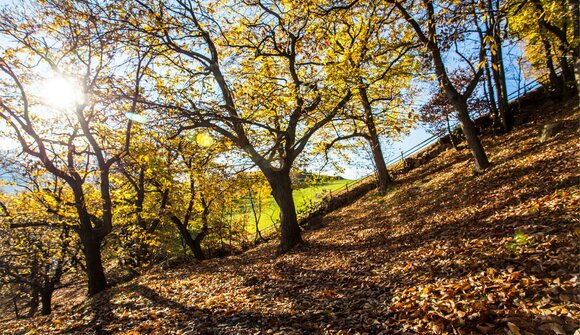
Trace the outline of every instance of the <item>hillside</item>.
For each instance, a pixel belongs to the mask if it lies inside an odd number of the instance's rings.
[[[315,203],[321,200],[322,197],[330,192],[344,188],[345,185],[354,183],[355,181],[338,177],[328,177],[327,180],[314,184],[306,184],[302,187],[295,188],[293,191],[293,198],[298,212],[306,210],[311,203]],[[279,220],[280,211],[273,197],[270,195],[264,199],[261,208],[259,224],[260,229],[271,227],[276,222]],[[252,224],[249,228],[251,232],[255,232],[254,220],[252,216],[251,209],[249,201],[245,201],[244,206],[244,215],[248,216],[249,220]]]
[[[539,106],[529,122],[508,135],[488,137],[483,140],[494,166],[482,175],[474,175],[468,150],[456,151],[449,149],[427,164],[399,176],[393,189],[384,198],[372,192],[357,202],[325,217],[322,228],[305,233],[305,243],[291,253],[273,259],[275,242],[266,243],[240,256],[199,262],[159,265],[142,276],[109,289],[105,293],[73,307],[71,301],[84,293],[82,287],[72,296],[57,295],[54,315],[26,320],[13,320],[0,324],[0,332],[10,334],[38,333],[109,334],[308,334],[318,333],[339,334],[443,333],[458,334],[572,334],[579,327],[578,252],[580,206],[578,125],[580,114],[575,102],[565,106]],[[544,143],[539,142],[540,125],[568,119],[561,134]]]

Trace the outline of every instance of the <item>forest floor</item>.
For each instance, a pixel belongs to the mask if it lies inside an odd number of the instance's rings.
[[[58,308],[51,316],[0,323],[0,333],[31,334],[72,333],[77,334],[330,334],[573,334],[580,325],[579,261],[580,216],[579,137],[580,111],[575,102],[564,105],[539,105],[530,122],[517,128],[510,135],[486,137],[483,142],[494,165],[483,174],[473,174],[469,150],[447,150],[427,164],[399,177],[396,184],[385,197],[372,192],[353,204],[326,216],[322,228],[304,233],[305,243],[288,254],[274,258],[275,240],[239,256],[177,265],[159,265],[132,281],[112,287],[102,294],[75,305],[71,302],[85,294],[81,287],[74,297],[56,296]],[[540,125],[567,119],[562,133],[544,143],[539,142]]]

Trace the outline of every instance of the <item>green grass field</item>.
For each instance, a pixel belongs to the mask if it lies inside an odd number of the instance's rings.
[[[342,179],[337,180],[333,180],[316,185],[303,188],[295,189],[293,192],[293,196],[297,212],[299,212],[310,204],[311,202],[315,204],[321,200],[323,196],[329,192],[342,188],[346,184],[352,184],[355,180]],[[279,209],[275,201],[271,195],[263,200],[259,224],[260,229],[267,227],[279,221]],[[248,203],[242,207],[241,211],[243,211],[237,215],[246,216],[248,224],[248,228],[251,232],[255,232],[255,222],[248,200]]]

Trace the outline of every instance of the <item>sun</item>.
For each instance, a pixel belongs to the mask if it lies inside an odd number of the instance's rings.
[[[57,75],[46,79],[41,82],[39,95],[43,104],[50,108],[58,110],[60,112],[69,110],[84,102],[85,98],[81,85],[73,79],[61,75]]]

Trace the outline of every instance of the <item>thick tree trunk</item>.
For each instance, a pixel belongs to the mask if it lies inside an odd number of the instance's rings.
[[[42,309],[41,311],[42,315],[48,315],[51,313],[52,309],[52,297],[53,291],[54,291],[52,287],[44,287],[41,294],[41,299]]]
[[[280,219],[281,235],[280,244],[278,248],[278,255],[288,251],[298,244],[302,242],[301,231],[298,224],[295,206],[292,194],[291,180],[289,170],[284,170],[282,171],[270,171],[266,176],[272,189],[272,194],[280,209]]]
[[[377,136],[374,138],[370,137],[369,141],[371,148],[372,153],[374,162],[377,170],[378,181],[379,185],[379,193],[384,195],[387,191],[388,187],[392,182],[392,179],[389,174],[387,168],[379,141]]]
[[[83,251],[85,258],[87,275],[88,277],[88,295],[94,295],[105,290],[107,286],[107,282],[102,263],[101,254],[101,239],[96,239],[90,233],[80,238],[83,245]]]
[[[477,172],[481,172],[491,165],[479,138],[478,139],[477,130],[473,122],[469,116],[466,101],[455,101],[454,106],[457,112],[461,127],[475,161],[475,168]]]

